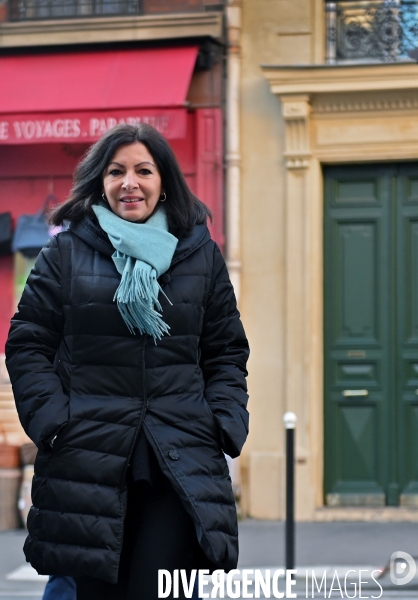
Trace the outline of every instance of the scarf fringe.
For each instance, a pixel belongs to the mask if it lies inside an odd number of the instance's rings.
[[[132,257],[128,257],[122,276],[121,281],[116,291],[114,298],[117,302],[118,308],[123,319],[131,333],[135,334],[135,328],[137,328],[141,334],[147,333],[153,337],[155,342],[161,339],[164,334],[169,334],[169,326],[164,322],[160,313],[162,308],[158,298],[159,291],[163,291],[157,281],[155,270],[145,263],[135,261]]]
[[[105,203],[100,203],[92,206],[101,227],[107,234],[115,250],[112,258],[118,272],[121,276],[121,280],[114,297],[121,315],[130,332],[135,335],[135,328],[142,334],[149,334],[154,338],[154,342],[161,339],[164,334],[169,334],[169,326],[162,320],[162,308],[158,299],[159,291],[166,297],[168,302],[172,304],[158,284],[157,277],[166,272],[169,267],[179,239],[169,233],[166,213],[164,207],[160,207],[150,217],[146,223],[132,223],[122,219],[113,213]]]

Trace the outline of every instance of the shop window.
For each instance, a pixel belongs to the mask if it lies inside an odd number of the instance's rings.
[[[16,252],[14,256],[14,290],[15,304],[16,308],[21,297],[28,277],[36,261],[36,257],[31,258],[27,258],[23,256],[20,252]]]

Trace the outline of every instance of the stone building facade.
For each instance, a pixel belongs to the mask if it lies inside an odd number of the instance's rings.
[[[415,231],[417,214],[418,104],[418,66],[409,53],[414,48],[413,27],[417,17],[406,7],[385,3],[326,3],[322,0],[241,0],[241,60],[241,307],[251,343],[250,377],[252,429],[242,462],[245,512],[256,518],[284,518],[284,443],[283,414],[290,409],[298,415],[296,456],[297,518],[303,520],[330,518],[387,511],[388,506],[398,513],[416,505],[417,475],[413,462],[417,404],[415,324]]]

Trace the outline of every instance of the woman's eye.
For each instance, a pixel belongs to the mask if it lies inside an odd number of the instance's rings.
[[[112,176],[116,176],[120,174],[122,172],[118,169],[114,169],[110,170],[108,174]]]
[[[145,168],[143,168],[139,170],[139,174],[142,175],[149,175],[153,173],[149,170],[150,169]]]

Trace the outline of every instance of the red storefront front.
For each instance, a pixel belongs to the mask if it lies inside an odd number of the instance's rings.
[[[6,56],[0,57],[0,84],[3,91],[0,95],[0,212],[11,211],[14,221],[22,214],[34,214],[42,207],[48,194],[53,194],[60,203],[67,197],[76,163],[88,147],[108,129],[118,123],[148,122],[155,127],[170,141],[192,191],[210,207],[214,215],[212,235],[222,246],[223,240],[222,174],[222,116],[220,107],[195,108],[188,101],[190,87],[195,71],[198,46],[149,49],[129,49]],[[15,256],[0,257],[0,352],[2,352],[16,301],[15,278]]]

